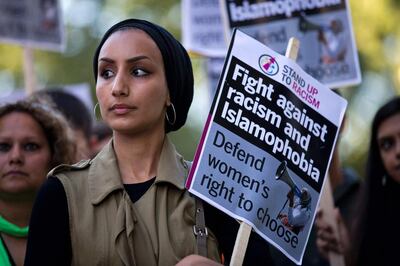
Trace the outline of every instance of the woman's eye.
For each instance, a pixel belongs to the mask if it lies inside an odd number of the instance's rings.
[[[26,143],[24,146],[24,150],[27,151],[35,151],[39,149],[39,145],[35,143]]]
[[[380,149],[384,151],[388,151],[392,146],[393,148],[394,141],[390,138],[385,138],[380,140],[379,145]]]
[[[7,152],[11,149],[11,145],[7,143],[0,143],[0,152]]]
[[[110,70],[108,69],[104,70],[101,72],[101,77],[105,79],[108,79],[112,77],[114,73]]]
[[[138,68],[134,69],[133,69],[132,73],[134,76],[138,76],[138,77],[147,75],[148,73],[148,72],[142,69]]]

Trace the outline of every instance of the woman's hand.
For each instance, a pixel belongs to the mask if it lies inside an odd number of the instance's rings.
[[[193,255],[186,256],[186,257],[176,264],[176,266],[218,266],[222,266],[222,264],[216,262],[208,258],[193,254]]]
[[[335,235],[332,225],[326,221],[326,216],[325,218],[322,210],[318,211],[316,216],[315,225],[317,229],[317,241],[316,243],[319,251],[327,260],[329,257],[329,253],[334,252],[340,254],[344,254],[345,258],[349,256],[350,248],[349,238],[349,234],[346,225],[345,225],[338,209],[335,207],[335,215],[338,231],[338,235]]]

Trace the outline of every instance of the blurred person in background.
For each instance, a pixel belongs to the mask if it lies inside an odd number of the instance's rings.
[[[90,147],[92,125],[93,123],[93,119],[90,112],[86,106],[83,101],[76,96],[68,92],[58,88],[51,88],[34,92],[39,97],[49,97],[51,101],[55,104],[55,106],[65,117],[73,130],[76,141],[77,150],[77,155],[76,157],[77,161],[83,160],[91,158],[91,145]]]
[[[103,122],[105,121],[96,121],[93,126],[91,136],[90,142],[91,154],[91,158],[92,158],[97,155],[100,150],[109,142],[112,137],[112,130],[108,125]]]
[[[93,67],[96,84],[96,93],[102,119],[113,131],[112,141],[108,142],[95,158],[73,166],[64,166],[54,169],[39,193],[31,220],[26,260],[25,265],[172,265],[180,262],[184,265],[196,262],[214,264],[221,262],[221,251],[225,258],[225,263],[229,263],[239,223],[220,211],[210,206],[202,208],[202,201],[189,194],[184,185],[191,165],[176,150],[167,133],[180,129],[185,123],[192,100],[194,85],[191,61],[184,47],[164,28],[144,20],[128,19],[115,24],[104,35],[94,55]],[[252,232],[244,263],[254,265],[260,263],[268,264],[270,260],[268,243]],[[44,217],[48,212],[52,214],[51,220]]]
[[[71,163],[75,152],[71,132],[66,121],[60,113],[41,100],[31,98],[17,102],[0,105],[0,265],[23,265],[25,255],[28,231],[28,226],[35,197],[39,188],[46,178],[47,172],[52,168],[62,163]]]
[[[318,238],[317,244],[320,251],[326,256],[331,252],[339,252],[344,254],[348,265],[393,265],[398,264],[398,245],[393,245],[400,237],[400,232],[395,225],[400,217],[400,97],[397,96],[382,106],[377,112],[373,120],[366,171],[366,178],[360,192],[360,196],[357,202],[358,207],[354,223],[348,228],[337,211],[337,216],[339,228],[339,238],[334,237],[332,229],[323,219],[323,215],[317,215]]]

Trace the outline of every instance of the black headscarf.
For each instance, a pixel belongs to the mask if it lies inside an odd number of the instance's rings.
[[[172,125],[166,121],[166,133],[177,130],[183,126],[186,120],[187,116],[193,97],[193,89],[194,85],[192,67],[190,59],[184,47],[166,30],[160,26],[144,20],[134,19],[127,19],[112,26],[104,35],[94,54],[93,63],[93,70],[95,79],[97,83],[98,67],[98,59],[101,48],[105,42],[114,32],[128,28],[136,28],[144,31],[152,38],[160,50],[163,59],[167,83],[171,101],[175,107],[176,115],[176,122]],[[173,113],[172,108],[167,108],[168,115],[172,120],[174,116]]]

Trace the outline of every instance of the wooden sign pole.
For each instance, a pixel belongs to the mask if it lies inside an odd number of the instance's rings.
[[[244,258],[248,243],[250,235],[252,228],[250,225],[244,222],[241,222],[240,225],[236,239],[235,244],[233,251],[231,260],[230,262],[230,266],[241,266],[243,263]]]
[[[289,39],[288,45],[286,51],[285,56],[295,61],[297,60],[299,48],[299,40],[293,37]]]
[[[34,62],[33,56],[33,52],[32,48],[26,47],[25,46],[23,51],[24,69],[24,77],[26,94],[29,95],[33,93],[36,89],[36,77],[34,71],[34,66],[33,62]]]

